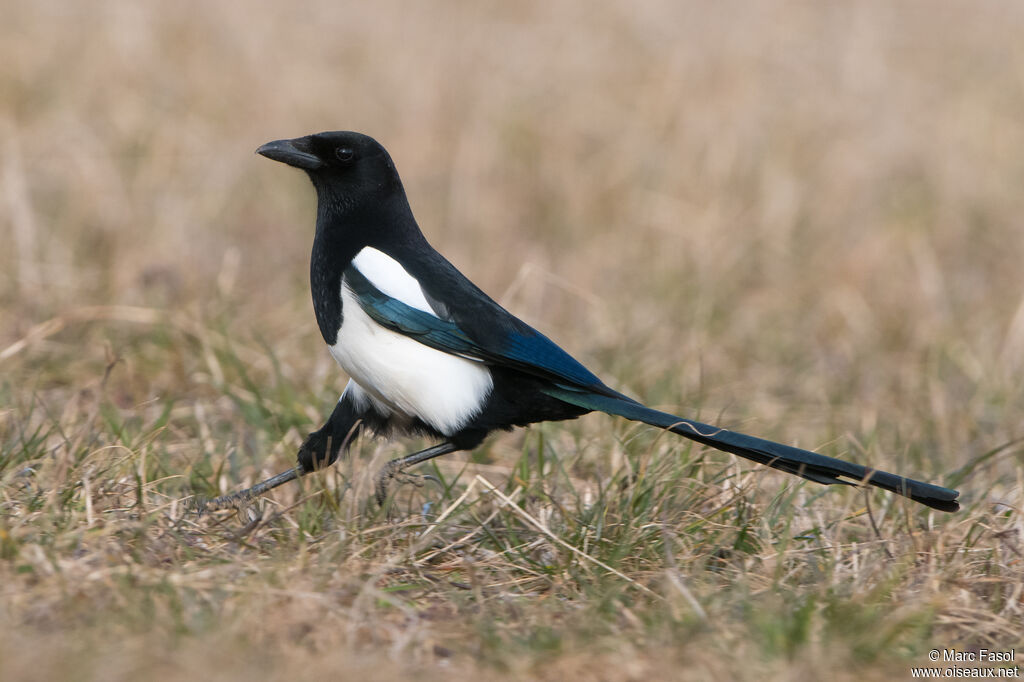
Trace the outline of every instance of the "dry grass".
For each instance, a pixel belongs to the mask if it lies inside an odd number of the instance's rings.
[[[1021,538],[1024,336],[1024,80],[1024,11],[1008,3],[516,3],[227,3],[5,2],[0,9],[0,413],[0,679],[292,679],[421,677],[648,679],[882,679],[907,676],[932,647],[1023,647]],[[315,331],[305,275],[312,228],[313,195],[301,175],[251,155],[265,140],[338,127],[367,131],[392,150],[427,236],[483,288],[573,351],[614,386],[684,414],[961,488],[966,509],[948,517],[887,497],[811,486],[601,415],[494,438],[475,454],[448,457],[433,470],[447,486],[403,487],[390,520],[370,503],[366,480],[375,465],[416,445],[366,442],[338,469],[276,493],[241,519],[187,514],[185,497],[231,490],[289,466],[304,433],[318,425],[343,382]]]

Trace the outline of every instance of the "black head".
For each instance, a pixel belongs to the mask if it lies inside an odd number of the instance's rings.
[[[359,133],[347,131],[318,133],[298,138],[268,142],[256,150],[259,155],[305,170],[322,198],[328,196],[345,204],[357,203],[361,197],[376,195],[401,187],[399,176],[387,151],[373,138]]]

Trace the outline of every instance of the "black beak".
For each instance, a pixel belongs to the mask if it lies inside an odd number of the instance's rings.
[[[308,138],[297,138],[289,140],[278,140],[266,143],[257,149],[256,153],[291,166],[307,170],[316,170],[324,165],[320,159],[310,151]]]

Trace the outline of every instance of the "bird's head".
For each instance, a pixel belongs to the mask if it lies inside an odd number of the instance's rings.
[[[335,203],[350,206],[359,203],[363,198],[376,197],[402,186],[393,162],[384,147],[371,137],[351,131],[317,133],[300,138],[277,140],[267,143],[255,150],[258,154],[306,171],[322,199],[330,198]]]

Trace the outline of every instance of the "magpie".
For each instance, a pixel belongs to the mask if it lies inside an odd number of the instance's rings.
[[[310,279],[316,322],[332,356],[350,378],[326,424],[309,435],[298,451],[298,466],[247,490],[209,502],[213,508],[230,506],[304,474],[331,465],[361,431],[382,435],[417,434],[436,439],[438,444],[389,462],[377,477],[376,498],[383,504],[390,479],[406,468],[445,454],[476,448],[489,433],[538,422],[573,419],[595,410],[642,422],[820,484],[870,485],[905,496],[934,509],[950,512],[958,510],[957,491],[658,411],[614,390],[548,338],[511,314],[477,287],[429,244],[415,219],[394,162],[383,146],[367,135],[342,130],[267,142],[256,153],[305,171],[318,194],[316,222],[310,265]]]

